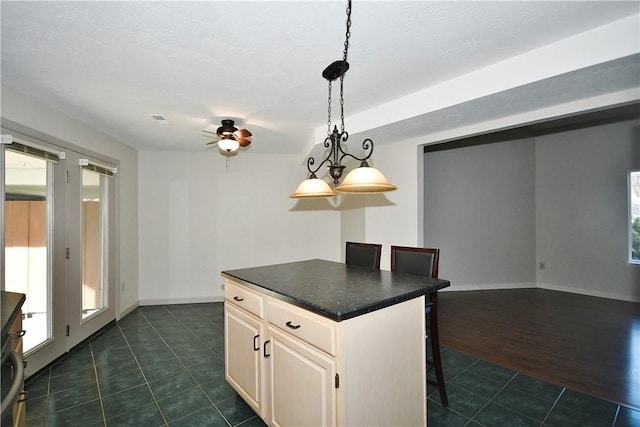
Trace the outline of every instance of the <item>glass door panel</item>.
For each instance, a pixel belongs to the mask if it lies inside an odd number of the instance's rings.
[[[82,318],[85,319],[104,307],[105,299],[104,293],[105,273],[104,263],[105,228],[105,218],[103,206],[103,196],[106,179],[98,173],[83,168],[82,173],[82,267]]]
[[[23,327],[30,332],[23,337],[24,349],[26,353],[51,339],[51,322],[52,316],[51,291],[50,224],[52,173],[53,165],[45,160],[7,150],[5,154],[5,245],[5,290],[26,294],[26,300],[23,306]]]
[[[69,250],[69,257],[67,261],[68,277],[67,289],[68,301],[68,334],[67,345],[69,349],[75,346],[107,324],[115,319],[116,292],[115,283],[115,209],[110,201],[114,199],[115,184],[112,176],[105,176],[106,169],[97,167],[94,160],[72,150],[67,150],[66,157],[68,169],[68,193],[66,219],[67,227],[67,246]]]

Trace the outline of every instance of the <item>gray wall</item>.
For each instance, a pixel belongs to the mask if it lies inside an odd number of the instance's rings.
[[[512,141],[502,142],[425,154],[424,191],[424,238],[425,246],[438,246],[442,249],[441,276],[451,280],[453,289],[478,289],[532,286],[640,302],[640,266],[627,264],[628,227],[627,171],[640,168],[639,136],[640,120],[631,120]],[[538,267],[542,261],[544,269]]]
[[[425,154],[424,171],[424,246],[441,248],[440,276],[450,280],[454,288],[462,289],[471,286],[475,288],[504,287],[531,286],[535,281],[535,231],[534,144],[532,140],[519,140],[429,153]]]
[[[538,286],[620,299],[640,301],[640,266],[628,264],[628,197],[627,176],[628,170],[640,168],[640,121],[634,120],[548,135],[536,139],[536,254],[538,261],[545,261],[545,270],[538,270],[537,280]]]

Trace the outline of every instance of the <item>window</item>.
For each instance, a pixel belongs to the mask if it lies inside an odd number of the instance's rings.
[[[629,239],[630,243],[629,248],[629,261],[632,263],[640,264],[640,170],[630,172],[628,181],[629,185],[629,218],[630,222],[629,227]]]

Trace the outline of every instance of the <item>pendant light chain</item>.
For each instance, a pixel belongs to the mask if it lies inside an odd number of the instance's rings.
[[[343,62],[348,65],[347,61],[350,35],[351,19],[351,0],[348,0],[346,10],[347,19],[346,20],[346,26],[345,39],[343,53]],[[344,114],[344,76],[347,69],[343,69],[340,75],[340,91],[341,133],[345,133]],[[330,136],[332,132],[331,128],[332,96],[332,80],[328,77],[328,106],[327,110],[328,114],[327,123],[327,135]]]
[[[346,29],[342,60],[334,61],[323,70],[322,75],[328,82],[328,101],[327,136],[323,144],[328,151],[322,161],[317,162],[313,156],[309,156],[307,160],[308,179],[304,180],[290,197],[295,198],[315,198],[334,197],[338,193],[371,194],[397,190],[395,186],[389,183],[380,171],[369,166],[367,160],[372,156],[374,147],[373,141],[368,138],[362,142],[361,148],[365,153],[361,156],[347,152],[347,141],[350,135],[345,131],[344,116],[344,76],[350,67],[347,59],[349,46],[351,22],[352,1],[348,0],[346,10]],[[331,130],[332,94],[332,81],[340,78],[340,108],[341,130],[339,131],[336,124]],[[348,157],[361,162],[359,166],[349,172],[341,184],[339,183],[346,168],[342,161]],[[335,187],[335,191],[322,179],[318,178],[316,174],[323,165],[327,165],[328,175],[332,180]]]
[[[351,22],[351,0],[348,0],[347,4],[346,13],[347,16],[345,38],[343,54],[343,60],[346,64],[347,60],[349,43]],[[341,132],[345,133],[344,132],[345,128],[344,119],[344,99],[343,92],[344,72],[340,78],[340,100],[341,122]]]
[[[343,59],[346,63],[347,59],[347,57],[349,44],[351,21],[351,0],[349,0],[347,5],[346,12],[347,16],[346,25],[346,29],[344,46],[343,55]]]
[[[332,111],[331,107],[332,99],[331,95],[332,91],[332,83],[330,79],[328,82],[328,110],[327,131],[328,137],[331,133],[331,111]]]

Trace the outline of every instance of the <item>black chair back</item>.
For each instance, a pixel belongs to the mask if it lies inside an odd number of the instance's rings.
[[[346,242],[346,250],[345,263],[349,265],[356,265],[371,269],[379,269],[381,256],[382,246],[381,244],[375,244],[352,242]]]
[[[439,249],[433,248],[406,247],[398,246],[391,246],[391,270],[393,271],[425,276],[434,278],[438,278]]]

